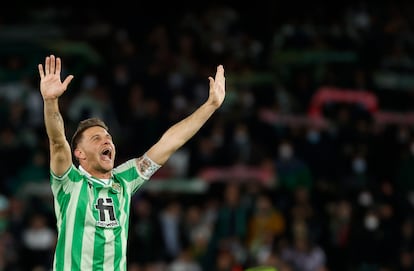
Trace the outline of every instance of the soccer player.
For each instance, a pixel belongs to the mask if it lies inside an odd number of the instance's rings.
[[[72,138],[70,145],[65,136],[64,121],[59,109],[59,97],[65,92],[74,75],[68,75],[62,82],[61,77],[61,59],[52,55],[46,56],[44,66],[39,63],[40,90],[44,103],[44,121],[50,145],[50,179],[54,200],[54,205],[57,222],[58,237],[53,264],[53,270],[122,270],[127,271],[126,253],[131,196],[166,162],[173,153],[192,138],[223,102],[225,97],[225,82],[224,69],[222,65],[217,66],[215,77],[209,77],[209,98],[191,114],[166,130],[159,140],[144,153],[115,167],[116,149],[107,126],[101,119],[92,118],[81,121]],[[72,154],[79,165],[75,166]]]

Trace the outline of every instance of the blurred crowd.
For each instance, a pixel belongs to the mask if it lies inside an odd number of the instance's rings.
[[[168,182],[184,182],[183,189],[143,189],[137,192],[132,203],[128,258],[130,271],[238,271],[257,266],[271,266],[283,271],[414,271],[414,123],[411,114],[414,84],[414,31],[412,21],[412,4],[385,2],[371,5],[360,1],[319,5],[304,2],[299,9],[294,3],[266,2],[259,8],[240,3],[236,7],[216,0],[197,8],[179,4],[148,8],[130,4],[104,10],[72,7],[30,7],[13,12],[1,11],[0,16],[0,225],[0,271],[50,270],[56,235],[53,205],[49,184],[49,148],[43,120],[43,102],[40,95],[37,67],[50,52],[63,59],[63,76],[74,74],[74,80],[59,101],[69,138],[79,121],[89,116],[101,117],[108,125],[117,145],[117,162],[140,155],[152,145],[169,126],[185,117],[206,99],[208,94],[208,76],[214,74],[217,64],[223,64],[225,68],[227,97],[223,105],[195,137],[176,153],[151,181],[168,187]],[[322,87],[345,90],[349,93],[369,92],[379,100],[375,112],[358,103],[329,102],[323,105],[321,116],[316,120],[309,115],[309,107],[315,94]],[[206,185],[204,190],[187,190],[195,181]],[[386,111],[400,116],[392,119],[378,118]]]

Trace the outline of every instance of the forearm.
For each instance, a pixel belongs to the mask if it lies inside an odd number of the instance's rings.
[[[148,156],[154,161],[159,164],[164,164],[173,153],[181,147],[197,133],[200,129],[217,109],[217,106],[209,103],[205,103],[190,115],[184,119],[170,127],[162,136],[160,140],[147,152]]]
[[[168,129],[163,136],[166,142],[171,142],[170,148],[174,150],[174,151],[178,149],[197,133],[200,129],[207,121],[215,111],[216,107],[208,104],[204,104],[186,118],[177,123]]]
[[[44,100],[44,118],[46,130],[49,139],[50,149],[50,166],[53,173],[59,176],[65,173],[72,163],[72,159],[70,147],[65,135],[64,124],[63,119],[59,110],[58,101],[57,99],[53,99],[49,100]]]
[[[209,96],[208,100],[190,115],[181,121],[172,126],[164,133],[159,141],[147,151],[147,155],[151,160],[159,165],[163,165],[173,153],[186,143],[189,139],[195,135],[211,116],[221,105],[224,100],[225,94],[225,84],[224,69],[222,65],[218,65],[215,78],[209,77]]]
[[[66,141],[63,119],[59,110],[58,99],[51,99],[47,100],[44,100],[44,120],[47,134],[49,138],[51,145],[60,144],[64,144]]]

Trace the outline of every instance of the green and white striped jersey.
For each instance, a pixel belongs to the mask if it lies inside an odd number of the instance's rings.
[[[82,270],[127,271],[126,254],[131,195],[148,179],[139,175],[135,160],[132,159],[113,169],[112,178],[106,183],[102,180],[94,178],[80,167],[78,169],[73,164],[64,175],[59,177],[51,173],[51,188],[54,196],[55,212],[57,222],[58,236],[53,266],[53,270],[59,271],[63,270],[68,271]]]

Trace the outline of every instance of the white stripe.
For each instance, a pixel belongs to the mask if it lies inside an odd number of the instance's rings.
[[[103,271],[113,271],[114,269],[114,264],[115,252],[114,241],[115,235],[114,237],[113,229],[104,229],[104,230],[106,241],[105,249],[104,250],[105,264],[103,268]]]
[[[84,231],[82,243],[82,253],[81,266],[81,270],[93,270],[93,256],[94,246],[94,242],[96,229],[95,224],[96,224],[96,220],[94,217],[91,209],[93,204],[94,198],[94,194],[93,189],[88,189],[88,196],[89,200],[88,202],[88,206],[86,210],[85,218]]]
[[[66,210],[66,220],[65,253],[65,270],[71,270],[72,260],[72,249],[73,235],[74,227],[75,223],[76,209],[78,202],[81,186],[82,188],[82,181],[77,183],[72,183],[71,200],[70,200]]]

